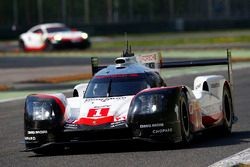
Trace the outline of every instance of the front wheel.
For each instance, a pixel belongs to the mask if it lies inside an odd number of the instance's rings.
[[[45,42],[45,48],[44,49],[45,51],[49,51],[53,50],[53,46],[51,42],[48,40]]]
[[[179,99],[178,105],[180,116],[181,129],[182,141],[183,144],[187,144],[190,143],[193,137],[193,136],[190,130],[190,123],[189,110],[186,94],[183,92],[181,92]]]
[[[20,51],[26,51],[26,48],[23,40],[19,40],[18,44],[19,42],[19,47]]]

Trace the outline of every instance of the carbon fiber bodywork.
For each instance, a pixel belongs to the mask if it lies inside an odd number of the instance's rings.
[[[164,88],[157,88],[144,91],[135,96],[132,102],[128,115],[128,122],[133,132],[133,137],[148,139],[166,141],[176,142],[181,141],[181,135],[180,120],[178,110],[178,101],[181,90],[181,87],[166,87]],[[144,107],[148,104],[150,108]],[[146,111],[153,109],[155,111]]]

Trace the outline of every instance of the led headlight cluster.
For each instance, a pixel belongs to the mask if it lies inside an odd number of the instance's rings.
[[[60,34],[56,34],[53,38],[54,38],[54,40],[58,41],[62,40],[62,36]]]
[[[143,114],[150,113],[154,113],[158,111],[160,109],[158,108],[162,106],[158,104],[161,103],[162,100],[161,100],[159,95],[151,95],[149,96],[142,96],[139,98],[141,101],[141,113],[145,113]]]
[[[156,95],[142,95],[138,97],[133,105],[133,107],[132,112],[138,114],[152,114],[161,111],[163,106],[167,104],[162,104],[167,102],[164,99],[164,95],[158,94],[154,94]]]
[[[86,33],[82,33],[81,36],[83,39],[87,39],[88,38],[88,34]]]
[[[55,115],[53,110],[52,108],[52,104],[48,102],[33,102],[33,120],[48,120],[52,119]]]

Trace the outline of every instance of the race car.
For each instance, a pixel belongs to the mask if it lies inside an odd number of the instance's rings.
[[[94,75],[88,84],[79,84],[74,89],[73,97],[67,98],[62,94],[34,94],[27,97],[25,102],[24,123],[24,135],[26,151],[33,151],[37,153],[42,149],[48,146],[62,144],[89,142],[121,140],[142,140],[152,142],[168,142],[189,144],[192,139],[194,134],[213,128],[220,129],[220,133],[231,134],[232,125],[236,120],[233,108],[231,56],[229,51],[227,59],[200,60],[190,61],[162,62],[160,53],[156,53],[141,55],[135,55],[127,50],[122,57],[116,59],[114,65],[104,66],[98,66],[98,58],[92,58],[92,70]],[[229,81],[223,75],[214,75],[198,76],[194,81],[194,90],[184,85],[168,86],[162,78],[159,70],[163,68],[170,68],[196,66],[211,65],[228,65],[228,71]]]
[[[84,32],[78,31],[75,29],[71,29],[64,25],[65,24],[57,23],[46,23],[48,24],[43,24],[37,25],[33,27],[26,32],[20,35],[19,38],[19,46],[20,50],[25,51],[40,51],[44,50],[49,51],[55,48],[63,48],[67,47],[86,48],[90,47],[90,42],[88,36],[88,34]]]

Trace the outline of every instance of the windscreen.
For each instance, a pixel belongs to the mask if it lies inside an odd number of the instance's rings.
[[[59,27],[51,27],[47,28],[47,32],[50,33],[63,32],[69,31],[71,30],[67,27],[61,26],[57,26]]]
[[[145,78],[142,74],[125,74],[127,75],[122,75],[102,76],[98,76],[91,80],[85,93],[85,98],[108,97],[119,96],[123,96],[134,95],[141,91],[142,90],[150,87]]]

